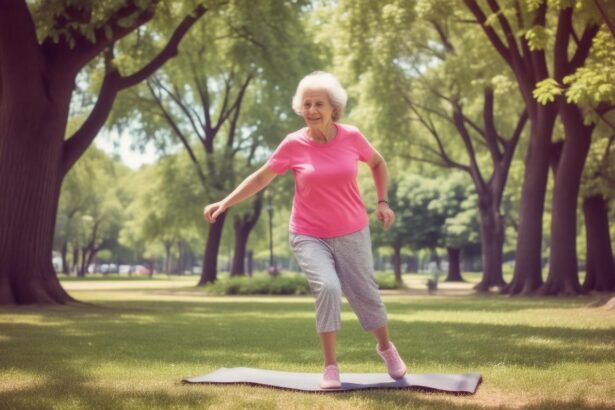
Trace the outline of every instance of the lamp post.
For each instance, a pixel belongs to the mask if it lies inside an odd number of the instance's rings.
[[[268,204],[266,208],[269,215],[269,236],[270,258],[268,272],[271,276],[277,276],[278,272],[277,268],[274,264],[273,243],[273,211],[274,213],[272,202],[272,196],[270,193],[268,196]]]

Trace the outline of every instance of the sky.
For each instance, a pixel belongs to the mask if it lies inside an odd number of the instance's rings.
[[[146,164],[150,164],[156,161],[158,158],[155,147],[149,142],[146,146],[144,152],[130,147],[132,140],[131,135],[123,134],[120,136],[117,131],[101,130],[100,135],[95,138],[95,146],[111,156],[117,156],[130,168],[135,170]]]

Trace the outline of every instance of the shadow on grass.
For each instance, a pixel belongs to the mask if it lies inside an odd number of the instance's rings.
[[[49,408],[51,403],[76,403],[78,407],[95,408],[171,407],[180,403],[182,407],[204,407],[218,399],[201,388],[177,395],[160,392],[127,392],[97,387],[98,369],[107,365],[139,370],[138,379],[149,369],[157,374],[158,380],[168,374],[170,387],[180,381],[181,377],[207,373],[219,367],[256,367],[294,371],[320,371],[322,358],[314,325],[313,303],[311,299],[289,301],[284,298],[274,298],[258,301],[237,299],[225,301],[206,299],[202,302],[109,302],[100,307],[0,308],[0,315],[23,315],[23,320],[0,324],[1,373],[17,372],[36,376],[40,381],[33,385],[0,392],[0,406]],[[496,364],[544,368],[568,362],[601,363],[615,360],[614,333],[612,329],[578,329],[562,326],[543,327],[511,324],[404,321],[391,320],[390,325],[398,348],[405,356],[411,368],[427,369],[435,364],[442,364],[458,371],[481,371]],[[346,371],[368,371],[382,366],[374,350],[373,338],[362,330],[350,310],[345,305],[343,329],[339,336],[339,358]],[[375,408],[412,406],[431,408],[451,407],[474,408],[469,405],[434,399],[419,399],[421,393],[369,391],[353,393]],[[412,312],[416,309],[445,310],[464,310],[490,311],[493,302],[489,300],[430,300],[426,302],[388,303],[387,307],[391,313]],[[549,307],[550,302],[530,300],[501,301],[500,312]],[[538,403],[536,408],[594,408],[583,402],[553,402]],[[167,370],[176,365],[191,372],[183,375]],[[116,377],[133,377],[122,374]]]

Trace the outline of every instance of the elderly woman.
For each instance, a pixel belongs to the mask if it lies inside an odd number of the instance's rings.
[[[336,122],[342,117],[348,95],[334,76],[324,72],[314,72],[303,78],[299,84],[292,103],[293,108],[305,121],[306,127],[289,134],[281,143],[264,166],[245,179],[234,191],[221,201],[208,205],[204,210],[204,217],[211,223],[230,207],[246,199],[267,186],[276,176],[292,170],[295,183],[295,190],[289,230],[291,247],[316,299],[316,326],[320,337],[324,358],[324,370],[321,388],[333,389],[341,387],[335,352],[336,333],[341,327],[340,311],[342,291],[365,330],[373,333],[377,340],[376,350],[386,363],[390,376],[395,379],[402,378],[406,372],[406,366],[388,336],[387,315],[374,278],[368,215],[357,185],[357,161],[365,162],[371,169],[378,197],[376,215],[386,229],[394,222],[394,214],[387,203],[387,166],[381,154],[375,150],[357,128]]]

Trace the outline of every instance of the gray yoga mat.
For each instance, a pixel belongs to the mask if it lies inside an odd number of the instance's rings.
[[[221,368],[209,374],[182,379],[183,383],[226,384],[238,383],[260,385],[309,392],[335,392],[355,390],[381,388],[386,389],[397,388],[406,389],[411,388],[433,390],[455,393],[474,394],[481,381],[481,375],[477,373],[453,374],[407,374],[404,379],[394,380],[386,373],[341,373],[341,379],[342,385],[341,389],[330,390],[320,388],[321,373],[305,373],[277,371],[249,368]]]

